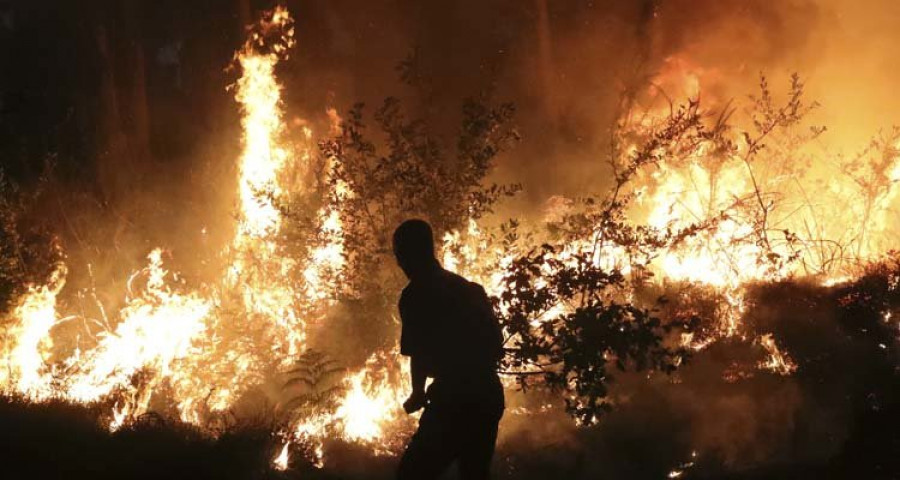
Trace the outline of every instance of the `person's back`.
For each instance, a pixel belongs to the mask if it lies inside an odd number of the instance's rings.
[[[442,268],[434,258],[430,227],[422,221],[407,221],[397,229],[394,240],[398,262],[411,281],[403,291],[399,304],[402,322],[401,353],[410,357],[413,393],[403,406],[409,412],[425,407],[418,430],[407,449],[398,471],[399,479],[435,479],[453,460],[458,460],[463,479],[487,479],[499,421],[504,407],[503,392],[496,370],[502,350],[502,337],[489,300],[482,287]],[[426,394],[424,389],[425,377],[431,377],[433,381]]]
[[[416,355],[421,359],[428,376],[434,379],[429,399],[433,401],[442,400],[462,402],[482,401],[485,394],[494,394],[493,385],[498,382],[496,370],[501,351],[501,335],[486,294],[482,287],[442,268],[438,268],[425,278],[411,282],[402,294],[399,307],[403,321],[403,335],[401,339],[401,354],[409,356]]]

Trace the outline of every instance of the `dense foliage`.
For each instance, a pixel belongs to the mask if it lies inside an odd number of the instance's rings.
[[[43,183],[36,189],[32,191],[23,190],[0,170],[0,314],[6,311],[21,293],[30,286],[45,284],[62,258],[55,236],[45,222],[36,219],[35,204],[42,191]]]

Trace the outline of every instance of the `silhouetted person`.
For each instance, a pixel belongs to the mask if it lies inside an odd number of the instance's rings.
[[[432,229],[427,222],[420,220],[407,220],[396,229],[393,240],[394,253],[409,281],[400,298],[399,307],[402,323],[401,354],[410,357],[412,393],[403,406],[408,414],[424,408],[417,431],[407,447],[398,469],[398,480],[430,480],[438,477],[453,461],[457,461],[461,477],[466,480],[487,480],[496,440],[498,424],[504,409],[503,389],[497,374],[497,366],[502,350],[502,334],[483,286],[443,269],[435,257]],[[426,393],[425,384],[428,377],[434,379]]]

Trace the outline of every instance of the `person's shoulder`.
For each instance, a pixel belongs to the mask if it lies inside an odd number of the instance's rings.
[[[456,273],[446,269],[442,269],[438,278],[440,283],[442,287],[451,286],[463,286],[470,283],[467,279]]]
[[[444,281],[447,287],[450,288],[463,291],[467,293],[484,293],[485,291],[482,285],[476,282],[469,280],[462,276],[444,269]]]

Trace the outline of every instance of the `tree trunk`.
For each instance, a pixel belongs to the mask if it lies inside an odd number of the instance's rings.
[[[122,127],[119,93],[116,87],[115,65],[110,47],[109,33],[102,20],[94,25],[94,35],[100,59],[99,88],[99,102],[98,122],[100,126],[98,138],[98,153],[96,163],[97,176],[101,195],[106,202],[111,202],[115,200],[123,189],[124,185],[120,185],[122,177],[122,166],[121,161],[125,156],[127,150],[125,136]]]

